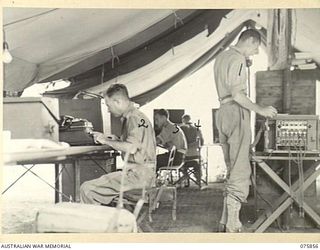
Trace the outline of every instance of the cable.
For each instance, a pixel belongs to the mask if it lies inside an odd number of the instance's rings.
[[[274,208],[272,204],[265,198],[261,195],[257,188],[258,187],[254,187],[256,188],[256,192],[257,194],[260,198],[262,200],[270,207],[273,212],[274,210]],[[280,224],[279,218],[279,216],[276,220],[277,225],[280,231],[283,232],[283,230]],[[253,182],[253,177],[251,174],[251,182]]]
[[[300,197],[299,212],[299,216],[303,218],[304,218],[304,211],[303,207],[304,199],[304,194],[303,185],[304,181],[303,164],[303,159],[301,147],[300,148],[299,156],[300,160],[299,163],[300,163],[298,167],[299,167],[299,183],[301,188]]]
[[[56,9],[52,9],[48,11],[37,14],[36,15],[21,19],[14,21],[10,23],[4,24],[3,27],[6,27],[17,23],[22,22],[26,20],[27,20],[37,17],[47,14],[54,11],[58,10],[60,8],[54,8]]]
[[[288,176],[289,174],[288,181],[290,191],[290,195],[291,197],[293,196],[292,189],[292,183],[291,176],[292,178],[291,166],[292,168],[291,163],[291,157],[292,159],[290,147],[289,145],[289,150],[288,154],[289,158],[288,167]],[[292,217],[293,213],[292,215],[293,208],[293,204],[291,204],[289,212],[290,213],[290,217]]]

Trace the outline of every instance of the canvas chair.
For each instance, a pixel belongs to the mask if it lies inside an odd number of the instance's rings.
[[[208,184],[207,179],[207,163],[201,158],[200,154],[197,156],[187,156],[185,159],[185,163],[182,171],[187,182],[187,186],[190,186],[190,181],[194,182],[201,190],[202,184],[206,185]],[[203,178],[203,171],[205,171],[204,176]]]

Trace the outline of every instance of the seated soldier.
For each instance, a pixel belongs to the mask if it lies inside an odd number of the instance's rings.
[[[157,145],[163,147],[169,151],[163,154],[157,155],[157,170],[163,166],[167,166],[169,157],[169,153],[173,145],[176,147],[175,157],[174,158],[173,165],[179,165],[183,162],[187,149],[187,145],[185,136],[183,132],[177,125],[172,123],[169,119],[169,115],[168,111],[164,109],[159,109],[161,110],[156,111],[154,119],[156,125],[161,131],[156,138]]]
[[[136,109],[130,100],[127,89],[123,84],[114,84],[108,88],[104,96],[107,105],[110,112],[117,117],[121,117],[122,123],[122,130],[120,140],[112,140],[106,135],[99,132],[94,132],[94,140],[102,144],[110,145],[113,148],[122,152],[122,154],[129,153],[127,168],[127,172],[124,176],[123,191],[138,189],[145,187],[149,187],[154,184],[155,176],[156,144],[154,131],[150,122],[146,116],[140,111]],[[120,190],[122,173],[118,171],[101,176],[100,178],[84,182],[80,188],[80,198],[82,203],[101,204],[109,204],[114,198],[118,196]]]
[[[194,125],[192,124],[190,115],[186,114],[182,116],[182,123],[183,123],[180,127],[183,131],[185,135],[188,149],[186,155],[186,160],[198,157],[199,155],[199,147],[203,145],[204,144],[204,140],[202,135],[201,130]]]
[[[204,140],[200,129],[194,125],[192,124],[190,115],[186,114],[182,116],[182,123],[183,123],[180,127],[183,131],[185,135],[188,149],[186,153],[184,169],[184,174],[186,174],[186,168],[194,167],[194,172],[197,179],[197,181],[201,181],[201,175],[199,162],[200,158],[200,147],[204,144]],[[186,185],[189,185],[189,181],[188,184]]]

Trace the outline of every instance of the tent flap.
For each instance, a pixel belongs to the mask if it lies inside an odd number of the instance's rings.
[[[73,85],[63,90],[52,91],[52,92],[46,94],[50,95],[64,97],[70,97],[75,95],[79,90],[88,88],[118,77],[131,72],[148,64],[161,56],[171,49],[174,54],[174,47],[179,45],[207,29],[209,35],[219,26],[221,19],[231,10],[202,10],[192,19],[191,19],[178,28],[165,32],[152,41],[150,41],[139,48],[124,55],[119,57],[119,62],[116,61],[113,65],[111,60],[93,69],[72,78]]]

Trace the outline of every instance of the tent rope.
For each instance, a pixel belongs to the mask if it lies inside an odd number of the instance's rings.
[[[112,61],[112,69],[114,69],[114,64],[115,58],[119,64],[120,62],[120,60],[118,56],[116,55],[115,54],[113,46],[111,46],[110,49],[111,49]]]
[[[5,27],[21,22],[31,19],[47,14],[54,11],[59,10],[59,8],[54,8],[56,9],[51,9],[51,10],[40,13],[26,18],[21,19],[8,23],[4,24],[3,27]]]
[[[179,21],[182,25],[184,25],[183,20],[179,17],[175,11],[173,11],[174,17],[175,17],[174,24],[175,30],[177,27]]]
[[[105,69],[105,63],[102,64],[101,78],[101,85],[104,81]]]
[[[175,55],[174,46],[175,45],[171,44],[171,50],[173,55]]]

